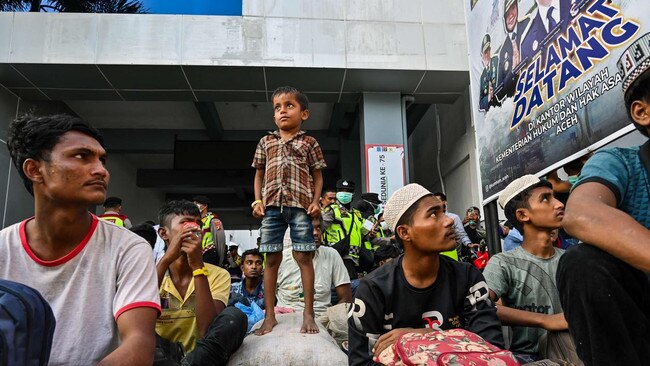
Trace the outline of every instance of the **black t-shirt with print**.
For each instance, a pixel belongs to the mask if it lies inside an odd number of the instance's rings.
[[[362,279],[352,304],[353,308],[348,317],[349,341],[349,365],[365,365],[372,364],[372,348],[379,336],[393,329],[404,328],[430,328],[434,326],[444,329],[463,328],[477,334],[497,347],[504,347],[501,324],[497,317],[494,303],[488,298],[488,288],[483,276],[476,268],[466,263],[457,262],[441,255],[439,271],[435,284],[421,290],[410,285],[403,274],[402,263],[403,255],[398,259],[379,268]]]

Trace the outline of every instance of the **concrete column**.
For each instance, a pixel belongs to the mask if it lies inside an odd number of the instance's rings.
[[[362,188],[364,192],[371,192],[378,193],[381,199],[385,202],[393,192],[408,182],[407,175],[407,152],[406,127],[404,118],[402,97],[400,93],[363,93],[361,105],[360,124]]]

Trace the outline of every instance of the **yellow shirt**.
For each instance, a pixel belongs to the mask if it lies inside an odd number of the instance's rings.
[[[184,346],[187,353],[191,351],[195,348],[196,341],[199,337],[196,321],[195,304],[195,296],[194,277],[190,282],[184,299],[182,298],[173,283],[168,272],[162,282],[159,293],[161,302],[162,312],[156,323],[156,330],[157,334],[166,339],[175,342],[181,342]],[[213,299],[218,300],[227,305],[229,297],[231,280],[228,272],[222,268],[206,263],[205,266],[208,270],[208,280]]]

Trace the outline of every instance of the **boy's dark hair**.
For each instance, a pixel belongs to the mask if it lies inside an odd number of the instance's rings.
[[[242,259],[242,263],[245,261],[247,256],[250,255],[259,257],[263,262],[264,260],[264,258],[262,252],[261,254],[257,248],[253,248],[255,249],[251,249],[244,251],[241,257]]]
[[[427,194],[419,199],[407,209],[398,221],[395,227],[394,236],[395,234],[395,240],[398,246],[398,248],[402,249],[404,248],[402,239],[399,236],[397,229],[400,225],[411,224],[413,223],[413,217],[419,206],[424,198],[432,195]]]
[[[167,202],[163,205],[159,211],[159,220],[160,226],[168,227],[170,218],[172,216],[188,215],[200,217],[201,214],[198,208],[194,203],[187,200],[172,200]]]
[[[397,258],[400,253],[399,249],[395,246],[391,244],[383,245],[378,248],[375,252],[374,256],[375,264],[378,266],[380,262],[389,258]]]
[[[447,197],[444,193],[438,192],[437,192],[433,194],[435,196],[441,198],[441,200],[446,201],[447,201]]]
[[[640,131],[644,136],[649,137],[646,127],[645,127],[635,122],[631,114],[631,106],[633,102],[639,100],[650,104],[650,68],[640,75],[630,86],[624,96],[626,110],[629,118],[633,123],[638,131]]]
[[[33,184],[23,171],[23,164],[28,159],[49,161],[51,151],[60,140],[61,136],[70,131],[77,131],[85,134],[97,140],[102,147],[104,147],[104,141],[100,132],[81,119],[70,115],[62,114],[38,117],[31,115],[24,115],[14,120],[10,125],[7,140],[7,146],[13,163],[21,177],[28,192],[33,195]]]
[[[143,238],[150,244],[153,249],[157,240],[157,235],[156,231],[153,226],[147,223],[143,223],[132,227],[130,230],[131,231],[136,234]]]
[[[309,109],[309,101],[306,95],[297,89],[293,87],[289,86],[280,86],[273,92],[271,100],[272,100],[277,96],[285,94],[294,95],[301,107],[301,110],[305,110]]]
[[[524,233],[523,225],[517,218],[516,211],[521,208],[530,208],[529,201],[532,191],[537,188],[542,187],[552,188],[552,184],[549,182],[544,180],[537,183],[527,188],[512,198],[506,205],[504,209],[505,216],[516,229],[523,235]]]

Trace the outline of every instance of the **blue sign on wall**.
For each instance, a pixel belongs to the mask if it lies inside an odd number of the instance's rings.
[[[173,14],[196,15],[217,15],[238,16],[242,15],[242,0],[156,0],[140,0],[149,14]]]

